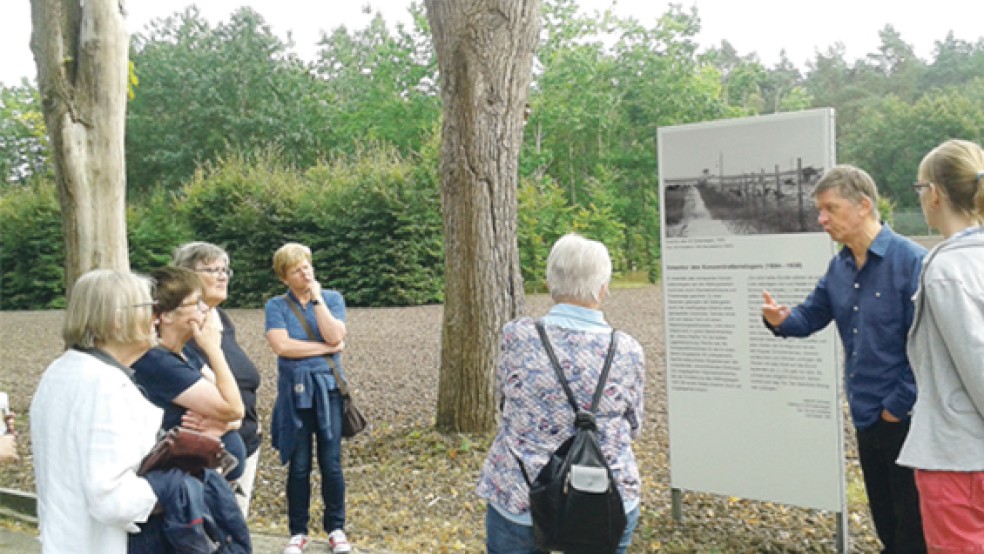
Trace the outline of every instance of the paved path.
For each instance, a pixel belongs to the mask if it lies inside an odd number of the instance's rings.
[[[732,234],[724,222],[714,219],[708,210],[697,187],[690,186],[685,199],[683,211],[684,233],[680,236],[693,237],[722,236],[728,236]]]
[[[18,531],[13,531],[0,526],[0,552],[4,553],[29,554],[36,554],[41,552],[40,545],[34,532]],[[254,534],[252,538],[253,542],[253,550],[255,554],[280,554],[285,546],[286,538]],[[369,550],[360,547],[356,544],[353,550],[354,554],[397,554],[392,552],[375,549]],[[316,541],[309,551],[321,553],[328,552],[327,542]]]

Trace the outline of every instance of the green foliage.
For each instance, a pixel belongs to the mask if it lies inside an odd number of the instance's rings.
[[[319,270],[356,305],[400,305],[440,301],[443,269],[438,187],[440,110],[437,73],[426,16],[419,1],[411,6],[413,24],[391,28],[379,15],[362,29],[336,28],[323,37],[316,61],[307,65],[248,7],[213,26],[194,7],[154,23],[132,38],[131,96],[127,124],[128,217],[131,264],[137,271],[166,262],[173,247],[190,238],[212,241],[229,249],[236,272],[229,304],[255,307],[283,288],[270,269],[270,255],[287,239],[312,244]],[[727,41],[705,53],[698,53],[698,10],[674,5],[651,23],[617,17],[612,10],[584,14],[577,0],[544,0],[542,36],[520,160],[519,241],[523,275],[530,290],[541,290],[548,246],[562,233],[577,229],[608,244],[618,272],[646,271],[655,280],[660,251],[655,135],[661,126],[818,107],[836,108],[838,161],[865,167],[900,211],[917,209],[909,187],[922,154],[948,137],[984,141],[984,41],[968,42],[949,35],[938,43],[931,60],[919,60],[899,32],[886,25],[878,49],[858,60],[848,60],[839,44],[816,56],[803,73],[783,55],[773,68],[764,67],[755,53],[737,52]],[[27,82],[0,91],[0,193],[52,174],[38,91]],[[3,304],[39,273],[7,270],[25,259],[50,256],[61,245],[60,230],[40,244],[32,225],[44,223],[51,211],[38,218],[4,219]],[[40,290],[62,296],[60,255]],[[4,199],[6,211],[25,212],[29,198]],[[29,300],[34,291],[16,293],[33,308],[54,300]],[[9,254],[35,240],[32,254]]]
[[[443,290],[443,238],[436,181],[390,150],[374,149],[313,167],[302,175],[285,167],[276,153],[268,153],[251,162],[242,156],[230,157],[197,173],[194,180],[184,188],[185,199],[180,210],[196,239],[217,243],[229,252],[236,277],[228,297],[231,306],[258,307],[272,296],[283,292],[283,284],[276,278],[271,265],[273,253],[287,241],[299,242],[311,247],[318,276],[324,285],[342,291],[351,306],[396,306],[440,302]]]
[[[440,302],[443,298],[443,235],[438,182],[435,177],[419,171],[392,150],[375,149],[353,157],[338,158],[329,165],[320,165],[308,171],[304,177],[311,184],[299,201],[296,219],[314,254],[317,268],[326,283],[343,291],[348,304],[355,306],[401,306]]]
[[[303,65],[254,10],[243,8],[233,14],[228,22],[211,27],[193,6],[182,13],[153,23],[148,33],[135,35],[132,57],[139,82],[128,110],[126,151],[129,189],[141,193],[161,184],[172,189],[191,177],[199,164],[215,161],[231,152],[249,157],[262,155],[269,147],[280,147],[286,162],[301,167],[313,164],[326,147],[326,124],[322,113],[323,83],[311,77]]]
[[[65,307],[64,260],[63,240],[59,201],[54,184],[47,180],[38,180],[20,188],[0,189],[0,283],[0,310],[56,309]]]
[[[127,223],[130,267],[134,271],[141,273],[148,273],[155,268],[170,264],[172,251],[177,246],[193,239],[194,236],[186,218],[178,216],[180,199],[159,187],[141,203],[129,205],[127,212]]]
[[[593,18],[577,15],[577,3],[567,0],[544,3],[545,38],[538,52],[543,72],[536,78],[521,164],[522,175],[539,182],[549,175],[551,185],[561,188],[572,215],[587,219],[603,214],[620,225],[622,236],[612,237],[608,229],[591,229],[600,232],[620,268],[658,266],[658,209],[653,193],[658,182],[654,139],[659,126],[716,119],[744,113],[744,108],[728,106],[723,97],[721,71],[697,56],[694,38],[700,29],[695,11],[685,12],[675,5],[649,29],[634,20],[622,20],[608,12]],[[617,40],[609,47],[597,38],[597,33],[607,33]],[[526,268],[527,261],[521,258],[525,273],[538,282],[540,276]],[[534,249],[524,254],[535,259]]]
[[[518,246],[521,269],[526,290],[530,292],[546,292],[546,261],[553,243],[570,229],[571,209],[566,203],[564,191],[548,176],[538,181],[530,179],[521,179],[518,189]]]
[[[627,269],[624,244],[625,238],[625,225],[615,217],[613,199],[602,184],[596,181],[592,186],[591,203],[577,207],[572,215],[572,230],[591,239],[600,241],[609,248],[615,274],[623,273]]]
[[[0,84],[0,187],[10,184],[23,184],[33,178],[51,178],[52,172],[48,159],[48,140],[38,90],[25,81],[19,86],[5,87]]]
[[[620,247],[626,238],[625,227],[614,216],[612,203],[599,184],[594,184],[593,202],[586,205],[572,207],[567,204],[564,191],[547,177],[539,181],[522,178],[518,191],[518,244],[521,268],[526,290],[530,292],[546,292],[546,261],[554,242],[567,232],[575,232],[603,243],[609,248],[616,274],[624,272],[626,268],[624,249]]]
[[[325,115],[333,134],[330,152],[352,154],[360,144],[379,143],[395,146],[403,155],[416,151],[430,133],[434,122],[440,119],[440,102],[437,87],[437,66],[425,20],[418,17],[413,28],[408,30],[401,24],[391,33],[381,15],[377,14],[365,29],[352,32],[340,26],[322,40],[318,59],[311,69],[324,82],[326,96]]]
[[[890,96],[872,104],[861,110],[857,119],[842,139],[844,146],[839,160],[865,168],[875,179],[882,194],[892,199],[902,208],[918,208],[918,202],[909,185],[915,180],[919,162],[926,153],[940,143],[950,138],[962,138],[980,143],[984,142],[984,78],[979,78],[963,86],[935,90],[922,96],[915,103],[910,104],[895,96]]]
[[[297,213],[306,184],[296,172],[286,170],[275,152],[268,152],[251,161],[240,155],[225,158],[200,170],[183,189],[184,199],[180,212],[187,222],[195,239],[211,242],[222,247],[228,252],[235,275],[229,290],[228,305],[236,307],[260,307],[271,296],[282,293],[282,286],[272,269],[272,254],[287,241],[305,242],[311,238],[303,235],[297,220]]]

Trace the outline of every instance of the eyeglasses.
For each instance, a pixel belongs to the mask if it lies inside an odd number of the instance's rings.
[[[916,193],[917,195],[921,195],[924,189],[932,187],[932,183],[922,181],[918,181],[911,184],[912,188]]]
[[[223,274],[230,279],[234,273],[233,269],[229,267],[220,267],[218,268],[201,268],[196,270],[196,272],[207,273],[215,277]]]
[[[198,300],[191,302],[184,303],[179,305],[179,307],[183,307],[196,306],[199,312],[205,313],[210,309],[206,302],[202,299],[198,299]]]
[[[145,308],[152,307],[157,305],[157,301],[150,301],[152,302],[147,302],[130,305],[126,306],[123,306],[119,309],[130,308]]]

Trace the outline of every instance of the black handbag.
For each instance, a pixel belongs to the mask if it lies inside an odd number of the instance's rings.
[[[355,404],[350,395],[342,393],[343,407],[343,412],[342,431],[343,437],[350,438],[365,430],[367,426],[367,420]]]
[[[325,359],[331,368],[342,399],[342,437],[351,438],[363,431],[368,425],[367,419],[358,408],[352,398],[347,382],[343,377],[337,367],[331,355],[324,355]],[[284,298],[302,325],[310,340],[320,342],[304,317],[295,301],[285,294]]]
[[[530,489],[529,497],[535,544],[543,550],[595,554],[612,553],[616,551],[627,523],[621,496],[600,445],[594,413],[602,396],[616,347],[616,335],[613,329],[609,349],[589,411],[580,409],[564,376],[541,322],[537,322],[537,329],[554,370],[575,412],[575,434],[564,442],[552,455],[535,480],[531,483],[522,462],[519,466]]]

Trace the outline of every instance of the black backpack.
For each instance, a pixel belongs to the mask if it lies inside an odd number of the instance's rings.
[[[575,413],[575,434],[558,447],[532,484],[522,463],[520,467],[530,490],[530,505],[535,543],[539,549],[577,553],[607,554],[616,551],[627,522],[622,499],[599,443],[596,422],[594,413],[602,396],[616,348],[616,335],[613,329],[610,345],[589,412],[580,409],[566,380],[541,322],[537,322],[536,327],[555,372]]]

